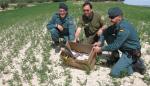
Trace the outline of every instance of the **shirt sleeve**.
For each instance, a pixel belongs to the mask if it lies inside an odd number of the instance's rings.
[[[54,15],[47,25],[47,29],[57,28],[56,27],[56,23],[55,22],[56,20],[56,16]]]
[[[104,42],[104,38],[103,31],[102,33],[99,37],[99,40],[101,43],[103,47]],[[99,15],[99,20],[100,26],[101,28],[104,24],[102,17]]]
[[[100,25],[101,28],[104,24],[104,21],[100,15],[98,17]]]
[[[83,22],[82,17],[80,17],[77,25],[79,26],[77,27],[82,27],[83,25],[82,20]]]
[[[99,40],[97,41],[101,42],[101,46],[105,45],[104,44],[104,39],[105,41],[104,36],[102,33],[99,37]]]
[[[102,47],[102,51],[113,51],[119,49],[121,46],[125,41],[128,37],[129,35],[129,31],[126,29],[121,29],[123,28],[119,29],[119,31],[116,38],[113,43],[110,44],[106,46]]]
[[[73,41],[75,37],[75,28],[76,30],[75,22],[73,18],[70,18],[69,21],[69,26],[68,24],[69,28],[69,37],[70,41]]]

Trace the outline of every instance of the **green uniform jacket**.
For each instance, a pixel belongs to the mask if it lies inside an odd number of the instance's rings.
[[[140,49],[141,47],[138,35],[134,27],[129,23],[125,20],[123,19],[119,24],[115,25],[115,28],[111,28],[110,30],[106,30],[104,33],[105,35],[103,36],[108,35],[113,35],[111,34],[115,35],[116,39],[115,37],[115,41],[114,39],[113,42],[107,46],[102,47],[102,51],[111,51],[118,50],[118,49],[122,51],[131,50]]]
[[[75,31],[75,27],[76,29],[74,21],[72,17],[68,15],[63,19],[61,19],[58,13],[55,13],[50,21],[47,25],[47,28],[50,29],[56,28],[56,24],[59,24],[63,26],[64,30],[63,29],[62,34],[67,35],[69,35],[69,38],[72,40],[74,40],[75,36],[74,38]]]
[[[85,33],[86,37],[96,34],[96,33],[100,28],[101,26],[102,28],[103,24],[101,17],[98,13],[94,12],[92,13],[93,15],[89,18],[85,17],[87,16],[82,15],[79,21],[78,26],[79,27],[84,28]]]

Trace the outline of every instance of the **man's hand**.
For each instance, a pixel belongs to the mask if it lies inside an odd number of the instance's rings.
[[[102,33],[103,32],[102,29],[99,29],[97,32],[97,36],[100,36]]]
[[[72,41],[75,43],[78,41],[75,39]]]
[[[97,35],[100,36],[107,27],[108,26],[104,25],[97,31]]]
[[[78,41],[81,30],[81,29],[82,28],[78,27],[75,33],[75,40]]]
[[[64,27],[63,29],[63,26],[62,26],[58,24],[56,25],[59,30],[62,31],[63,31]]]
[[[100,47],[101,46],[101,42],[99,41],[100,42],[96,42],[92,45],[95,47],[95,46],[99,46]]]
[[[76,39],[76,38],[72,41],[75,43],[79,43],[79,39]]]
[[[93,50],[97,53],[101,53],[102,52],[101,47],[97,46],[93,47]]]

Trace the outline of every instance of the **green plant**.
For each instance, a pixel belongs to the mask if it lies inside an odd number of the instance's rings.
[[[21,86],[22,85],[20,77],[18,74],[17,70],[13,75],[13,80],[18,83],[15,83],[19,86]]]
[[[128,71],[126,70],[124,70],[120,72],[120,76],[118,77],[122,78],[128,75]]]
[[[146,74],[145,74],[143,79],[145,83],[148,83],[146,84],[150,85],[150,75]]]
[[[112,78],[112,82],[114,86],[120,86],[121,84],[119,80],[118,82],[116,78]]]
[[[71,84],[70,84],[72,80],[72,76],[70,74],[70,70],[66,70],[66,68],[64,72],[65,76],[67,76],[65,80],[64,86],[71,86]]]

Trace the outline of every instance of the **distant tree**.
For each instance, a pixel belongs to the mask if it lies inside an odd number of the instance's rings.
[[[32,3],[36,0],[26,0],[27,3]]]
[[[16,3],[18,1],[16,0],[10,0],[10,3]]]
[[[51,0],[54,2],[63,2],[68,0]]]
[[[0,0],[0,6],[3,10],[9,7],[9,0]]]

